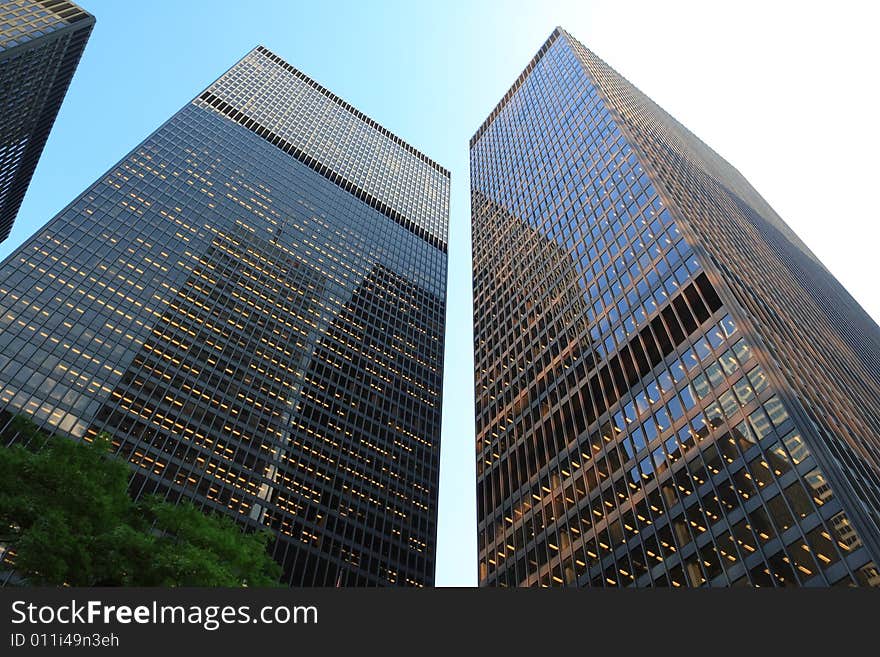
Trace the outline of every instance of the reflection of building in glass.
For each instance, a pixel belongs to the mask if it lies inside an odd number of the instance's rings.
[[[68,0],[4,0],[0,5],[0,243],[8,236],[70,82],[95,22],[95,18]]]
[[[271,527],[279,536],[273,549],[291,585],[422,585],[434,583],[448,209],[448,172],[262,47],[255,49],[159,129],[0,265],[0,402],[5,426],[11,413],[24,413],[48,429],[86,440],[107,430],[120,454],[133,464],[133,492],[191,499],[204,508],[230,513],[248,528]]]
[[[736,171],[564,31],[557,28],[471,141],[477,454],[480,581],[482,585],[679,586],[877,584],[880,553],[880,369],[880,330]]]

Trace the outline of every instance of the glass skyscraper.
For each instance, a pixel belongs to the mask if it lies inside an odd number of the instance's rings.
[[[734,168],[562,29],[557,28],[471,140],[479,574],[482,586],[810,586],[880,585],[880,330],[802,242]]]
[[[67,0],[4,0],[0,5],[0,243],[8,236],[70,82],[95,22],[94,17]]]
[[[19,413],[51,431],[85,441],[107,431],[117,452],[131,463],[135,495],[157,493],[169,500],[190,499],[203,508],[228,513],[249,528],[269,527],[277,536],[273,549],[288,584],[338,586],[431,585],[434,575],[447,265],[449,172],[262,46],[257,47],[171,118],[20,247],[0,267],[0,429]]]

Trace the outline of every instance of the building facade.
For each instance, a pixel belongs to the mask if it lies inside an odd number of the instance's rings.
[[[880,329],[736,170],[564,30],[556,29],[469,143],[471,159],[479,577],[482,586],[813,586],[880,585]]]
[[[248,528],[268,527],[277,534],[273,549],[288,584],[338,586],[431,585],[434,574],[446,286],[449,172],[263,47],[257,47],[132,151],[19,248],[0,267],[0,424],[21,413],[51,431],[87,441],[104,431],[133,468],[132,489],[137,495],[158,494],[169,500],[190,499],[202,508],[230,514]]]
[[[68,87],[95,22],[94,17],[67,0],[7,0],[0,4],[0,243],[8,236]]]

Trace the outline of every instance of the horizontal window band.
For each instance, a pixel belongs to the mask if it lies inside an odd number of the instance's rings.
[[[665,305],[662,310],[603,366],[589,375],[580,386],[581,396],[574,394],[552,414],[541,414],[538,409],[526,414],[526,427],[520,430],[526,437],[516,450],[518,463],[535,463],[536,469],[531,475],[541,471],[557,454],[549,451],[543,441],[534,438],[542,433],[538,428],[543,425],[545,434],[557,435],[563,427],[573,427],[578,436],[585,431],[668,356],[689,339],[723,304],[705,273],[701,274]],[[478,517],[482,518],[512,494],[511,486],[516,484],[508,479],[494,476],[495,470],[488,470],[478,479]],[[536,389],[531,393],[532,402],[542,396],[543,390]],[[484,496],[488,487],[492,490],[491,503],[487,505]],[[574,439],[573,435],[564,437],[566,443]]]

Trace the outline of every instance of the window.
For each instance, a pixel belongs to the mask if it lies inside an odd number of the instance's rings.
[[[774,426],[779,427],[789,416],[780,400],[775,396],[769,399],[764,405],[764,407]]]
[[[781,532],[786,530],[794,524],[793,516],[789,510],[783,495],[775,495],[767,504],[771,516],[774,522]]]
[[[833,493],[830,486],[822,473],[817,468],[805,475],[805,479],[812,492],[812,497],[817,506],[822,506],[833,498]]]
[[[790,505],[792,510],[797,517],[803,519],[812,513],[814,509],[802,485],[797,481],[784,489],[784,494]]]
[[[749,415],[749,421],[753,431],[759,441],[771,433],[771,427],[769,419],[761,409],[758,409]]]

